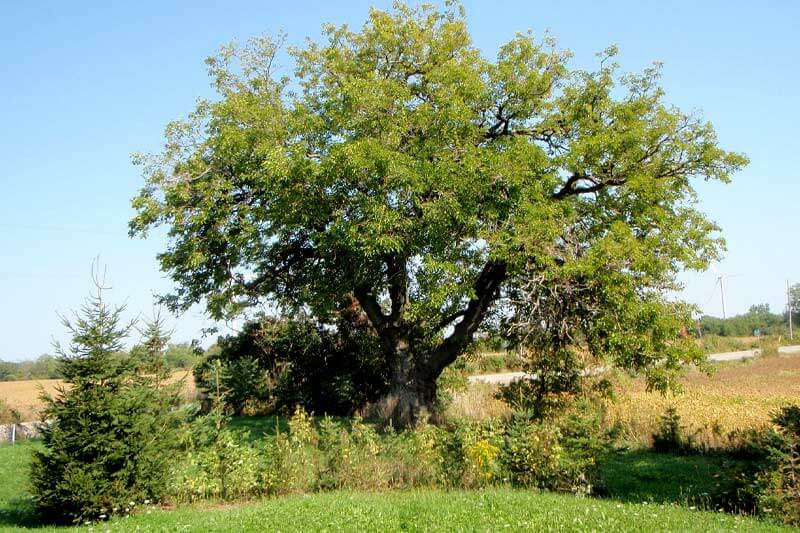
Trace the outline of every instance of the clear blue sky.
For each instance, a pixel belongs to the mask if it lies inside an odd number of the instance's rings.
[[[203,59],[227,41],[286,30],[291,44],[300,44],[306,36],[316,38],[324,21],[361,26],[369,5],[387,6],[385,1],[266,1],[12,2],[0,2],[0,221],[0,360],[27,358],[49,351],[52,338],[65,338],[56,315],[77,307],[90,287],[90,264],[97,254],[108,267],[112,302],[127,303],[131,312],[152,313],[152,294],[166,291],[170,284],[158,270],[154,255],[165,245],[163,239],[129,240],[125,227],[132,213],[129,201],[141,184],[137,169],[130,164],[130,152],[159,150],[164,124],[189,112],[198,96],[211,96]],[[531,29],[540,34],[546,29],[575,54],[574,66],[590,67],[595,53],[616,42],[621,49],[619,60],[624,70],[639,70],[655,60],[665,63],[663,84],[669,101],[687,111],[696,110],[715,123],[723,147],[748,153],[753,163],[729,185],[699,183],[704,210],[722,227],[730,249],[719,270],[739,276],[727,280],[729,313],[745,312],[752,303],[768,302],[774,311],[782,310],[786,278],[800,283],[799,254],[795,232],[800,166],[798,91],[800,84],[800,40],[797,36],[799,2],[697,2],[558,2],[497,0],[492,2],[465,1],[473,41],[489,56],[516,32]],[[712,298],[714,274],[685,274],[684,298],[711,314],[721,315],[718,291]],[[199,308],[171,321],[177,342],[200,336],[200,328],[209,325]]]

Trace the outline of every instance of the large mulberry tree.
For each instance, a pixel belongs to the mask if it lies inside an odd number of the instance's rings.
[[[200,102],[188,119],[168,125],[164,153],[141,157],[146,185],[133,201],[136,212],[130,233],[143,236],[154,226],[167,225],[171,241],[159,260],[178,288],[164,299],[178,310],[203,301],[214,318],[233,316],[264,301],[287,313],[302,309],[323,321],[345,307],[359,306],[378,338],[391,371],[390,414],[400,423],[409,423],[434,402],[437,376],[467,350],[477,330],[504,322],[527,328],[527,341],[543,347],[578,342],[602,360],[647,372],[653,385],[665,387],[680,364],[699,355],[678,333],[689,316],[686,306],[667,300],[678,270],[703,268],[722,250],[716,227],[695,209],[694,179],[727,180],[747,159],[719,148],[713,126],[664,103],[657,66],[638,74],[619,74],[613,47],[600,54],[595,71],[571,70],[568,55],[549,40],[518,33],[490,60],[472,45],[462,10],[397,5],[390,11],[372,10],[360,31],[326,25],[324,41],[288,50],[292,69],[282,73],[276,69],[281,39],[258,38],[242,48],[228,47],[207,61],[219,98]]]

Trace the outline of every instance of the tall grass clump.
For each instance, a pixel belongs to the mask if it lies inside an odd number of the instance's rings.
[[[21,418],[19,411],[11,407],[0,397],[0,424],[5,424],[16,423],[20,422]]]

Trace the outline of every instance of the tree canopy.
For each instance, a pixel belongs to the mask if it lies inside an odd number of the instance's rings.
[[[325,25],[325,39],[287,50],[294,68],[281,72],[276,65],[284,39],[256,38],[243,47],[228,46],[206,62],[219,98],[201,101],[187,119],[169,124],[163,153],[137,157],[147,183],[133,202],[137,213],[130,226],[132,235],[144,235],[154,226],[167,225],[171,244],[158,258],[178,288],[164,300],[177,310],[204,300],[211,315],[223,319],[267,300],[286,313],[302,310],[323,320],[343,307],[357,305],[366,316],[392,365],[398,409],[407,414],[430,402],[437,375],[467,348],[478,328],[509,322],[527,327],[526,339],[544,345],[583,341],[596,353],[629,367],[651,370],[652,383],[663,385],[680,360],[695,353],[674,339],[689,315],[687,307],[665,300],[680,269],[703,269],[723,248],[716,226],[697,211],[693,179],[727,180],[747,162],[745,156],[720,149],[712,125],[665,103],[658,64],[636,74],[620,73],[613,46],[599,54],[596,70],[571,69],[570,55],[551,39],[518,33],[489,60],[472,44],[462,8],[409,7],[398,2],[390,12],[372,9],[362,29]]]

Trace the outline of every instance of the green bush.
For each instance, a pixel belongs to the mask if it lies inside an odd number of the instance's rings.
[[[597,405],[587,404],[575,407],[555,421],[535,422],[520,418],[508,423],[497,420],[478,422],[454,422],[446,428],[422,424],[411,430],[397,432],[389,426],[381,429],[356,417],[346,421],[324,417],[317,422],[302,409],[297,409],[288,422],[288,429],[256,439],[229,430],[215,413],[198,419],[187,438],[186,456],[177,470],[173,492],[176,499],[186,501],[202,499],[243,499],[267,495],[311,492],[338,489],[361,490],[382,490],[426,487],[477,488],[499,484],[508,484],[584,494],[593,490],[596,457],[608,449],[609,440],[603,432]]]
[[[603,400],[611,395],[610,382],[606,379],[593,377],[583,372],[585,365],[573,348],[557,344],[543,351],[520,348],[518,355],[531,379],[520,379],[500,387],[497,396],[511,407],[513,416],[504,434],[504,442],[501,448],[501,462],[509,480],[514,484],[575,493],[589,493],[594,489],[596,458],[609,449],[613,440],[610,432],[604,429],[603,418],[604,413]]]
[[[517,485],[553,489],[559,489],[566,474],[561,467],[563,450],[560,440],[562,436],[559,429],[554,425],[543,423],[532,423],[526,420],[518,420],[511,424],[505,436],[502,459],[503,464],[510,476],[511,482]]]
[[[229,429],[222,429],[215,437],[211,446],[187,452],[185,459],[173,473],[171,494],[181,501],[194,501],[208,499],[221,499],[226,500],[250,498],[261,494],[262,481],[261,477],[262,461],[258,451],[247,444],[243,438]]]
[[[554,415],[569,406],[584,389],[583,370],[573,349],[563,348],[551,352],[527,351],[525,359],[525,370],[533,379],[521,379],[513,381],[507,385],[501,385],[497,397],[507,403],[517,415],[533,420],[543,420]]]
[[[734,436],[735,445],[731,451],[745,462],[736,477],[736,484],[723,503],[726,508],[738,511],[753,512],[773,517],[791,525],[800,525],[800,406],[794,405],[782,408],[773,418],[774,428],[770,427],[760,431],[751,431]]]
[[[758,489],[757,496],[758,510],[765,514],[773,516],[791,525],[800,525],[800,405],[786,406],[772,419],[777,428],[777,438],[770,439],[770,444],[765,449],[767,460],[761,463],[764,468],[755,476],[755,485]]]
[[[585,398],[577,401],[558,415],[546,420],[533,420],[517,416],[510,422],[505,432],[505,441],[502,450],[502,461],[510,481],[515,484],[578,494],[587,494],[592,492],[597,481],[596,468],[598,458],[610,450],[613,443],[613,434],[604,429],[603,416],[604,411],[601,403]]]
[[[660,419],[658,429],[652,436],[654,450],[658,452],[666,453],[689,454],[698,451],[695,440],[691,435],[687,434],[685,427],[681,425],[681,421],[680,416],[674,406],[669,406]]]
[[[454,423],[445,431],[440,434],[437,443],[437,450],[440,456],[441,470],[441,481],[446,487],[467,488],[478,487],[502,481],[507,478],[499,458],[501,451],[505,444],[504,437],[506,429],[504,424],[492,420],[483,422],[461,421]]]
[[[130,512],[135,504],[161,500],[168,488],[174,446],[177,415],[172,409],[176,403],[179,384],[170,386],[164,385],[168,374],[163,366],[163,352],[167,340],[161,329],[159,320],[147,327],[141,347],[132,356],[119,356],[122,341],[128,334],[132,325],[121,325],[122,308],[110,309],[104,304],[99,288],[97,295],[89,299],[74,321],[62,320],[73,336],[68,351],[58,348],[60,370],[69,386],[60,389],[55,397],[45,396],[44,417],[50,421],[43,434],[44,450],[35,453],[31,469],[31,483],[36,506],[46,519],[62,522],[79,522],[105,518],[113,514]]]
[[[339,415],[352,413],[356,409],[383,396],[388,389],[388,370],[385,366],[377,339],[368,329],[354,326],[345,320],[340,320],[333,329],[309,320],[285,320],[263,319],[247,324],[240,335],[221,338],[218,343],[219,351],[196,367],[195,374],[198,385],[206,394],[214,395],[210,371],[215,361],[219,361],[223,367],[222,387],[228,407],[235,413],[276,411],[289,414],[298,404],[309,411]]]
[[[478,368],[481,373],[499,373],[505,368],[505,357],[502,355],[493,354],[491,355],[483,355],[478,358]]]

